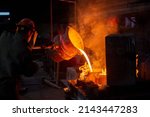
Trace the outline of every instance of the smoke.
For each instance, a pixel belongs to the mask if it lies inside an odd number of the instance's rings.
[[[99,69],[101,69],[106,68],[105,59],[105,36],[111,33],[116,33],[117,31],[117,22],[116,17],[112,16],[110,17],[103,9],[105,6],[105,4],[99,5],[101,4],[97,4],[97,2],[92,0],[80,0],[78,4],[77,10],[78,18],[77,20],[78,24],[79,32],[83,40],[86,52],[89,57],[92,64],[92,67],[98,70]]]

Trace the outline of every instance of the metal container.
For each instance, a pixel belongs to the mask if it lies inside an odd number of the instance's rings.
[[[112,34],[114,35],[110,35],[106,36],[106,61],[107,79],[107,85],[112,86],[132,85],[136,83],[136,60],[135,45],[134,36],[130,34]]]
[[[69,60],[75,56],[76,55],[80,53],[79,50],[80,49],[84,49],[84,46],[83,41],[81,37],[78,32],[74,29],[72,27],[68,26],[66,29],[65,33],[62,35],[58,35],[53,39],[54,45],[53,52],[51,53],[53,53],[51,57],[54,61],[59,62],[63,60]]]

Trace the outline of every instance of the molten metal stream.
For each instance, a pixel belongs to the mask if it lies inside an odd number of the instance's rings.
[[[92,67],[90,61],[86,53],[81,49],[79,49],[82,54],[83,54],[87,61],[90,69],[90,72],[94,71],[92,69]]]

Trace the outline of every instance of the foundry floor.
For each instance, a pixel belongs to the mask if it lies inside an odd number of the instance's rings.
[[[27,91],[24,93],[20,95],[20,100],[65,100],[65,95],[63,89],[63,87],[57,88],[47,84],[48,83],[43,82],[43,80],[41,79],[46,78],[48,80],[50,79],[48,75],[43,71],[44,70],[40,68],[36,74],[34,76],[30,77],[26,77],[22,76],[22,82],[23,86],[27,88]],[[38,62],[38,65],[41,66],[42,66],[42,62]]]
[[[47,79],[49,81],[51,80],[50,76],[42,69],[43,63],[40,61],[36,61],[38,64],[40,69],[38,71],[33,77],[22,77],[22,83],[25,88],[26,86],[28,90],[24,94],[20,95],[20,100],[57,100],[74,99],[82,99],[78,97],[75,98],[73,94],[73,99],[68,92],[69,96],[68,96],[64,93],[63,86],[68,84],[67,80],[63,79],[63,82],[62,79],[59,83],[59,88],[53,87],[58,85],[53,85],[55,86],[49,85],[43,81],[43,78]],[[149,92],[150,86],[150,80],[148,83],[146,80],[146,83],[144,82],[137,83],[136,85],[128,87],[113,87],[109,88],[108,86],[107,90],[103,90],[99,93],[102,94],[97,96],[99,96],[98,99],[136,99],[150,99],[150,90]],[[86,87],[85,89],[87,89]],[[93,93],[95,93],[94,91]],[[94,98],[94,95],[93,96]]]

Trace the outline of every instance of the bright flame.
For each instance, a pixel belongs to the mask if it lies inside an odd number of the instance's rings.
[[[92,69],[92,67],[90,61],[86,53],[81,49],[79,49],[82,54],[83,54],[86,59],[89,66],[90,72],[94,71]]]
[[[80,80],[85,80],[85,78],[89,73],[90,70],[88,65],[86,61],[84,64],[84,65],[81,66],[80,65],[79,70],[83,72],[80,73]]]
[[[106,71],[106,67],[105,69],[102,69],[102,71],[101,75],[107,75]]]

